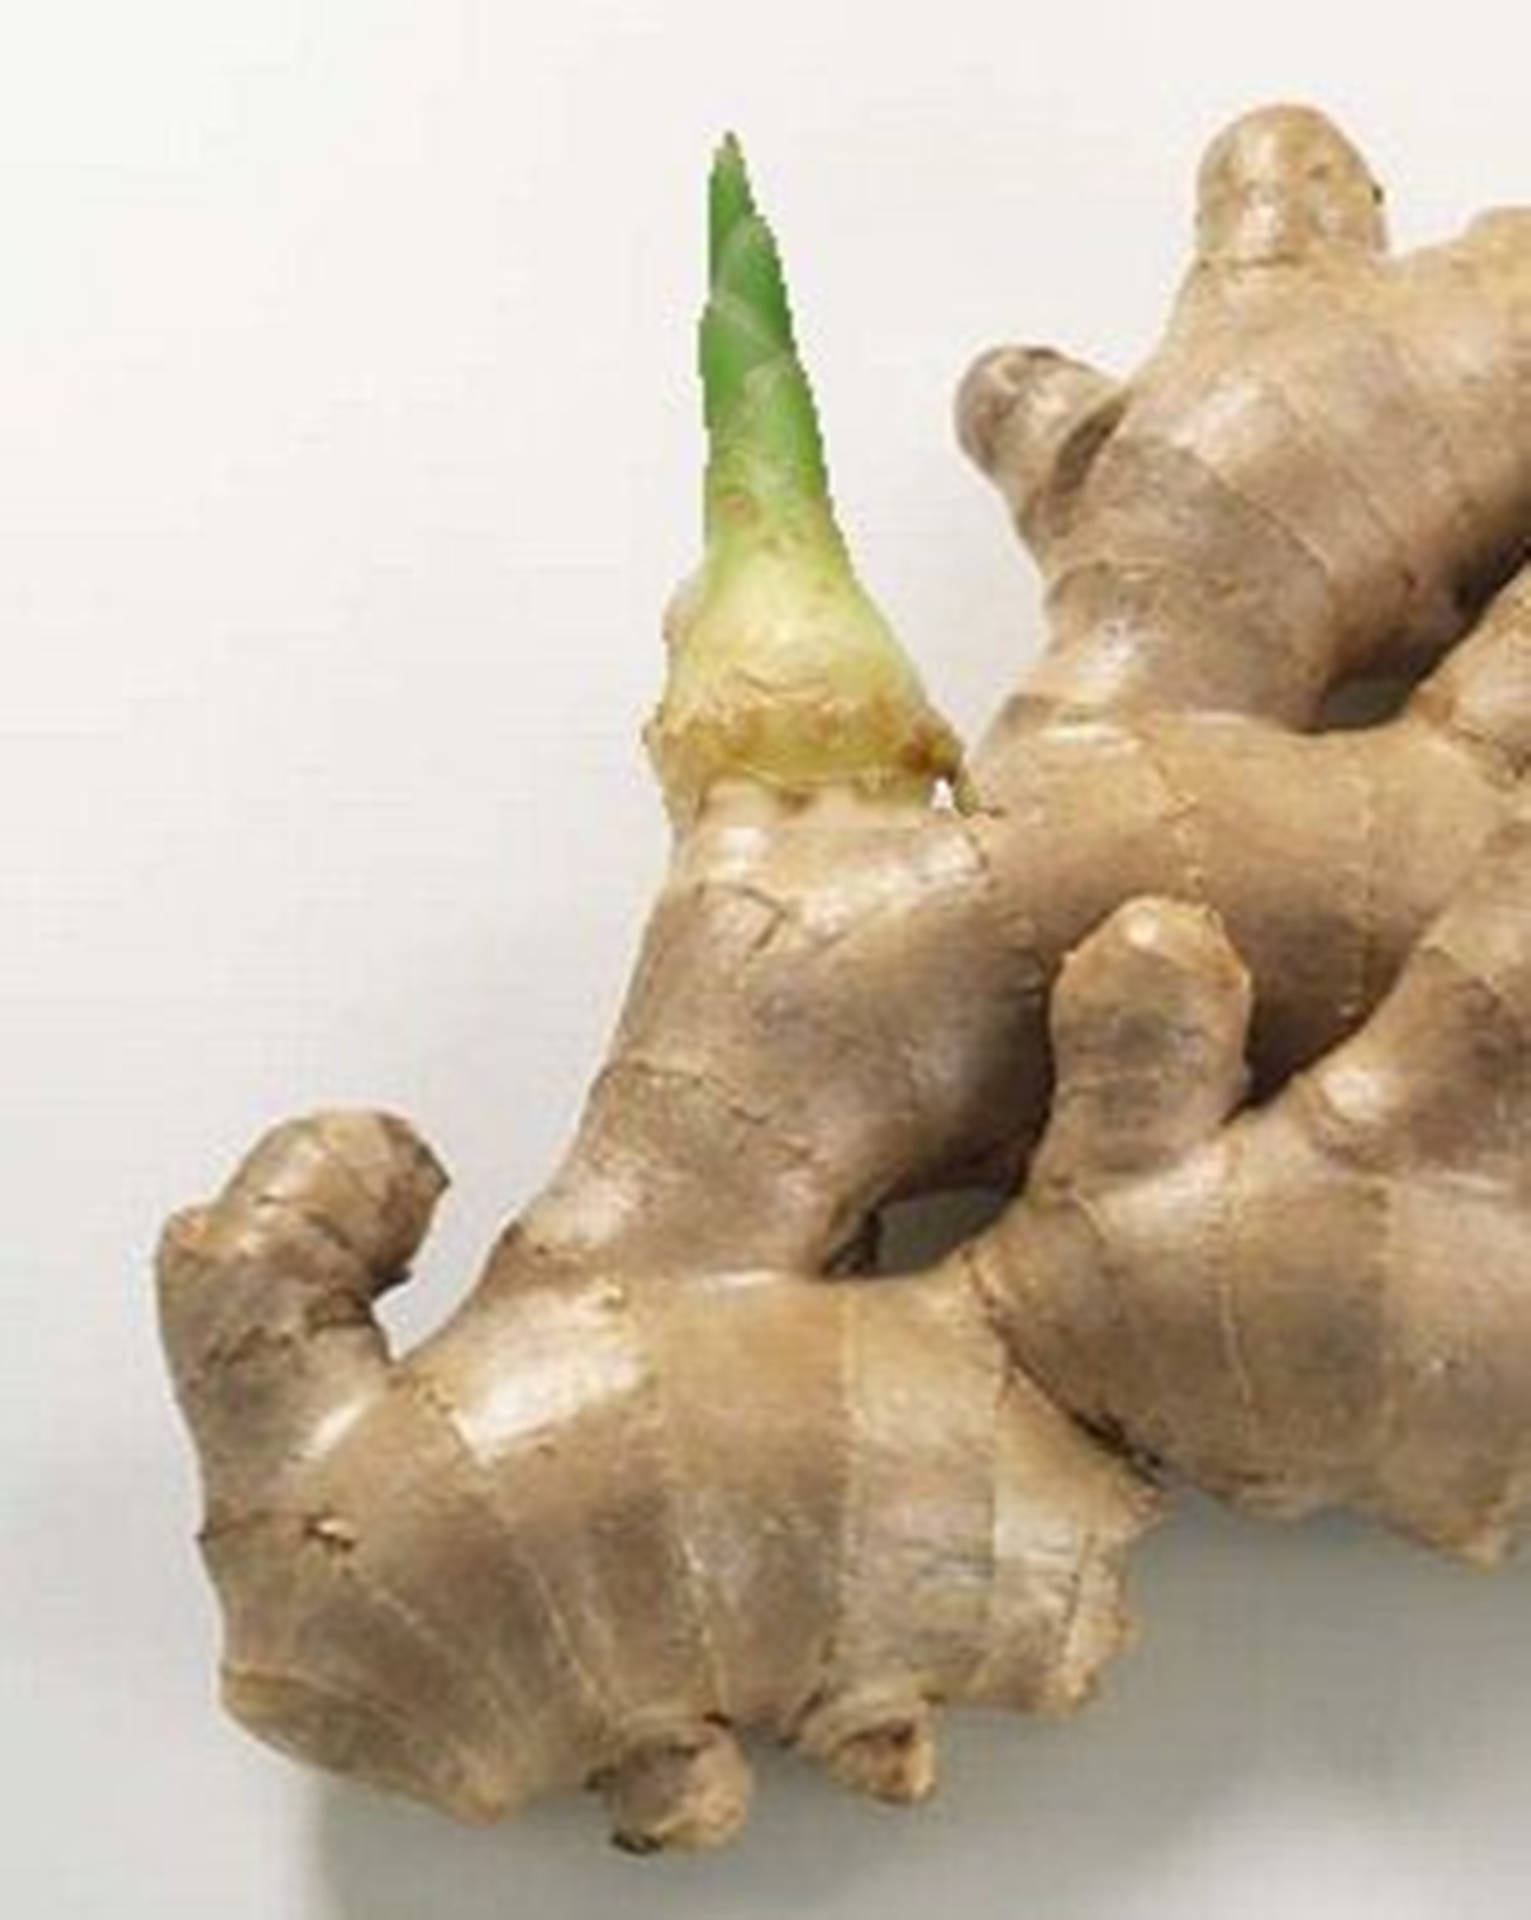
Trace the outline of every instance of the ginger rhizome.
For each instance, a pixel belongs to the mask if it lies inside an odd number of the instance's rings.
[[[959,436],[1002,493],[1046,580],[1051,644],[966,759],[853,568],[837,526],[775,246],[731,141],[715,165],[702,367],[710,445],[702,563],[668,615],[669,681],[648,733],[676,837],[611,1048],[564,1164],[501,1237],[471,1298],[414,1353],[392,1359],[371,1307],[419,1245],[445,1176],[401,1120],[331,1112],[268,1133],[217,1198],[170,1221],[159,1258],[164,1338],[206,1486],[205,1555],[225,1610],[224,1699],[244,1725],[301,1757],[488,1819],[558,1786],[601,1786],[626,1846],[707,1845],[734,1832],[748,1805],[747,1732],[793,1744],[853,1786],[899,1801],[931,1789],[936,1709],[977,1700],[1058,1713],[1082,1700],[1125,1633],[1122,1562],[1173,1474],[1271,1514],[1344,1503],[1480,1561],[1502,1553],[1531,1496],[1530,837],[1520,779],[1531,755],[1531,588],[1518,572],[1531,523],[1531,212],[1496,211],[1449,244],[1390,258],[1375,183],[1344,136],[1308,108],[1251,113],[1215,141],[1200,171],[1196,252],[1160,349],[1125,383],[1037,347],[987,353],[961,385]],[[981,1177],[1017,1187],[998,1223],[923,1274],[868,1274],[869,1225],[888,1201]],[[1342,731],[1324,725],[1334,690],[1378,674],[1411,683],[1391,718]]]

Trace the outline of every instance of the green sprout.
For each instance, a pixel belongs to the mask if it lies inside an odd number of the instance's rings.
[[[857,578],[835,519],[816,408],[798,352],[780,256],[771,230],[757,209],[739,143],[729,135],[716,153],[709,188],[709,295],[700,324],[699,355],[708,441],[702,566],[677,594],[667,625],[671,663],[665,695],[647,736],[677,821],[691,819],[716,779],[741,777],[797,795],[836,785],[928,799],[938,779],[956,780],[961,748],[929,705],[912,664]]]

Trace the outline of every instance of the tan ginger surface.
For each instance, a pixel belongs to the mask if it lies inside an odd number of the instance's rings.
[[[170,1222],[159,1262],[164,1339],[205,1474],[204,1550],[224,1607],[226,1704],[275,1745],[477,1818],[555,1787],[601,1785],[625,1845],[708,1844],[735,1830],[749,1798],[740,1733],[758,1728],[883,1798],[918,1799],[934,1782],[933,1710],[966,1699],[1059,1711],[1081,1700],[1122,1636],[1121,1558],[1156,1509],[1156,1464],[1267,1512],[1344,1502],[1479,1559],[1501,1551],[1531,1490],[1531,1287],[1526,1274],[1531,840],[1519,786],[1531,749],[1531,590],[1516,574],[1531,526],[1531,212],[1495,212],[1448,245],[1389,259],[1376,187],[1346,139],[1312,110],[1277,106],[1228,128],[1202,164],[1195,257],[1159,351],[1123,385],[1038,348],[986,354],[962,383],[959,433],[1007,500],[1046,577],[1052,644],[966,765],[844,553],[772,242],[730,145],[712,182],[712,291],[701,342],[711,441],[705,562],[670,610],[671,681],[649,731],[677,838],[610,1054],[563,1167],[499,1240],[477,1290],[439,1334],[394,1362],[371,1310],[420,1242],[445,1176],[400,1120],[327,1113],[269,1133],[217,1199]],[[862,1278],[869,1223],[889,1198],[1021,1169],[1041,1136],[1025,1191],[995,1227],[924,1275]],[[1418,680],[1397,716],[1365,729],[1323,730],[1332,690],[1368,673]]]
[[[956,1256],[994,1301],[1010,1353],[1075,1412],[1240,1504],[1279,1515],[1346,1503],[1475,1560],[1497,1560],[1531,1496],[1531,820],[1522,814],[1497,834],[1456,896],[1417,944],[1397,984],[1368,1023],[1262,1107],[1225,1121],[1240,1095],[1249,977],[1206,910],[1158,900],[1129,902],[1067,960],[1052,1003],[1058,1091],[1026,1193],[994,1230]]]

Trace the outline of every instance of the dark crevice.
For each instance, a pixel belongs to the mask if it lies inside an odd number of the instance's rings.
[[[914,1273],[937,1263],[996,1221],[1012,1196],[999,1187],[963,1187],[888,1204],[878,1214],[879,1242],[875,1271],[884,1275]]]

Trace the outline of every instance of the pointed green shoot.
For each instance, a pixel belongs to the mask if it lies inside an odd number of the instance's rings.
[[[757,211],[738,141],[730,134],[719,149],[710,180],[709,211],[710,294],[699,327],[699,356],[709,448],[706,493],[708,539],[724,538],[762,516],[815,518],[833,525],[822,445],[812,394],[797,352],[781,261],[771,230]]]
[[[833,785],[927,799],[937,779],[956,777],[961,751],[951,731],[929,705],[913,666],[857,579],[835,520],[813,394],[797,352],[789,300],[775,239],[756,206],[739,143],[729,135],[716,153],[709,188],[709,297],[700,323],[699,354],[708,442],[702,566],[675,597],[667,623],[670,661],[666,692],[646,735],[678,826],[692,820],[715,781],[733,776],[800,795]]]

